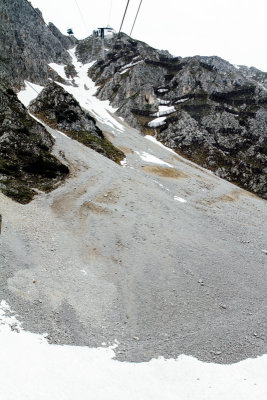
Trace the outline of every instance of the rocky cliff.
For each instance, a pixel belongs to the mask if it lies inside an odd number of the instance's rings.
[[[75,38],[62,35],[58,29],[51,23],[48,27],[42,18],[42,15],[39,9],[34,10],[27,0],[0,0],[0,78],[8,81],[10,85],[15,88],[20,87],[25,79],[42,84],[46,83],[48,78],[57,78],[56,74],[49,70],[48,62],[63,62],[67,64],[70,62],[70,57],[66,49],[74,46],[77,41]]]
[[[36,189],[47,192],[58,186],[59,183],[65,178],[69,171],[67,166],[63,165],[51,152],[54,140],[44,127],[30,117],[24,106],[19,102],[15,93],[9,88],[0,84],[0,187],[2,192],[6,195],[23,204],[28,203],[37,193]]]
[[[68,93],[60,86],[53,82],[44,88],[37,98],[32,103],[29,108],[31,112],[44,121],[50,126],[59,130],[76,140],[109,158],[116,162],[118,162],[123,159],[124,154],[110,143],[104,136],[101,130],[97,127],[95,119],[82,109],[79,104],[72,95]]]
[[[114,107],[118,107],[117,113],[126,119],[131,125],[140,129],[145,133],[153,135],[171,148],[201,165],[214,171],[217,175],[241,186],[265,198],[267,197],[266,180],[267,164],[267,95],[266,74],[254,68],[236,67],[218,57],[202,57],[198,56],[185,58],[173,57],[166,52],[158,51],[141,42],[133,40],[123,33],[119,39],[113,39],[113,43],[106,43],[109,49],[104,59],[100,52],[97,61],[90,69],[89,74],[99,87],[98,97],[104,100],[109,99]],[[77,48],[77,53],[80,58],[86,60],[86,41],[81,49]],[[89,45],[88,54],[92,51]],[[91,43],[88,38],[87,45]]]

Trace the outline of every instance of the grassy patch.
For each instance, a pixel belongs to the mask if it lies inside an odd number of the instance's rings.
[[[64,129],[63,133],[75,140],[103,155],[115,162],[119,164],[120,162],[125,156],[123,152],[117,148],[109,141],[105,138],[98,137],[95,135],[87,131],[65,131]],[[52,128],[58,129],[56,120],[51,120],[46,117],[44,113],[41,112],[34,114]]]

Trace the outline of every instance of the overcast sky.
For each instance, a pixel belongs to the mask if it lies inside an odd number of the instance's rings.
[[[267,72],[267,47],[266,32],[267,0],[186,0],[182,1],[176,0],[143,0],[140,12],[132,36],[147,43],[156,48],[169,50],[174,56],[213,55],[217,55],[235,64],[252,65]],[[31,3],[36,7],[40,8],[46,21],[52,21],[64,34],[69,27],[73,29],[75,36],[80,39],[88,36],[95,28],[109,24],[118,32],[127,0],[32,0]],[[140,0],[130,0],[128,11],[122,31],[129,35]]]

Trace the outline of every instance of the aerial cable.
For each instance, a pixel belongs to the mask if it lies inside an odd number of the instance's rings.
[[[27,81],[27,83],[39,96],[39,92],[31,85],[29,81]]]
[[[127,3],[124,13],[120,27],[118,34],[118,37],[120,33],[122,28],[123,24],[127,11],[130,0],[128,0]]]
[[[85,20],[81,10],[77,1],[78,0],[74,0],[78,9],[81,19],[83,22],[84,26],[86,30],[89,34],[90,36],[90,33],[88,29],[88,27]]]
[[[134,28],[136,20],[138,16],[141,5],[143,0],[140,0],[139,6],[137,11],[133,25],[130,33],[130,37],[132,34],[132,32]]]
[[[25,0],[32,9],[42,21],[43,23],[44,21],[45,25],[47,25],[48,28],[50,29],[45,21],[44,20],[42,16],[33,6],[28,0]]]
[[[36,10],[28,0],[25,0],[35,13],[40,19],[47,27],[51,32],[56,39],[56,36],[55,36],[53,31],[45,21],[41,14]],[[67,50],[63,45],[59,39],[57,38],[58,41],[61,46],[64,50],[69,52],[69,53],[73,55],[72,51],[69,49]]]
[[[112,12],[113,0],[110,0],[110,6],[108,18],[107,27],[110,23],[111,14]]]

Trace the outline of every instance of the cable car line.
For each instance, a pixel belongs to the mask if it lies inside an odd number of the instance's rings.
[[[128,0],[127,3],[124,13],[120,27],[118,34],[118,37],[120,33],[122,28],[123,24],[127,11],[130,0]]]
[[[134,28],[136,21],[136,20],[138,16],[141,5],[143,0],[140,0],[139,6],[136,14],[132,28],[130,34],[131,37],[132,33],[132,32]]]
[[[35,8],[33,6],[28,0],[25,0],[32,9],[36,14],[42,21],[43,22],[44,22],[46,26],[50,29],[45,21],[41,15],[42,14],[39,14]]]
[[[109,26],[110,22],[111,14],[112,12],[113,0],[110,0],[110,6],[108,18],[107,26]]]
[[[80,16],[83,22],[84,26],[86,30],[89,34],[90,35],[88,28],[88,27],[85,20],[81,10],[77,1],[78,0],[74,0],[78,9]]]
[[[50,27],[45,21],[41,14],[39,13],[38,12],[32,5],[28,0],[25,0],[35,13],[40,19],[47,27],[53,35],[55,37],[54,33]],[[66,51],[67,51],[73,55],[73,54],[70,49],[67,50],[63,45],[59,39],[57,38],[58,41],[62,48]]]
[[[27,81],[27,83],[39,96],[39,92],[31,85],[29,81]]]

